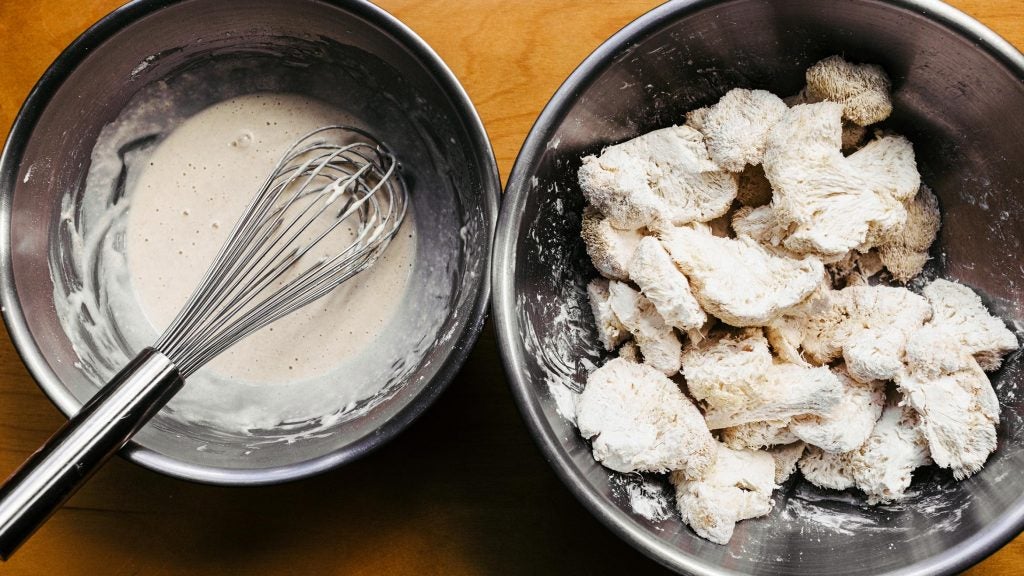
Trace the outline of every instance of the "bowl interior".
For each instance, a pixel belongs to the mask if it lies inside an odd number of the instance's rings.
[[[75,410],[120,361],[75,352],[58,318],[65,290],[91,271],[77,271],[68,264],[74,249],[61,222],[61,200],[67,197],[73,219],[88,220],[83,190],[93,147],[102,128],[137,103],[159,99],[165,112],[146,120],[156,142],[188,116],[229,97],[264,91],[293,93],[330,103],[388,144],[401,162],[414,211],[419,241],[409,291],[396,318],[382,333],[382,347],[391,351],[385,369],[345,377],[386,379],[385,392],[332,422],[294,422],[252,434],[233,433],[160,415],[137,436],[130,453],[136,460],[173,474],[217,482],[262,482],[308,474],[358,455],[389,437],[424,409],[446,383],[477,335],[488,290],[486,270],[498,185],[496,167],[474,112],[450,73],[418,38],[384,13],[364,3],[186,1],[165,6],[160,2],[137,3],[116,12],[91,30],[50,69],[23,112],[4,161],[13,276],[7,304],[12,335],[45,391],[67,412]],[[122,147],[146,155],[154,147],[130,142]],[[141,344],[123,342],[124,357],[132,356]],[[96,336],[97,328],[87,323],[79,328]]]
[[[555,95],[525,144],[508,185],[495,253],[495,302],[499,333],[512,385],[528,421],[563,480],[592,511],[626,539],[669,567],[696,573],[880,574],[914,565],[913,573],[952,572],[978,560],[1018,532],[1024,511],[1024,429],[1020,356],[1015,354],[992,379],[1003,407],[998,449],[982,472],[961,483],[941,469],[919,469],[906,502],[869,508],[857,494],[822,491],[797,478],[779,489],[771,516],[740,522],[729,546],[718,546],[695,536],[675,515],[654,521],[634,512],[630,499],[646,479],[615,474],[595,463],[589,447],[562,413],[572,412],[566,385],[581,387],[589,370],[603,362],[585,292],[585,283],[595,276],[579,236],[583,199],[575,179],[580,157],[653,129],[683,123],[685,111],[712,103],[733,87],[766,89],[785,97],[802,89],[804,69],[831,54],[883,65],[893,79],[896,113],[886,124],[913,140],[923,180],[938,194],[943,212],[942,230],[926,275],[956,279],[978,290],[992,309],[1019,331],[1024,312],[1024,268],[1020,264],[1024,209],[1019,191],[1024,174],[1024,148],[1018,142],[1024,127],[1024,58],[988,30],[939,2],[883,2],[864,0],[843,2],[734,0],[725,2],[680,2],[651,12],[597,50]],[[667,501],[672,498],[666,481],[653,475],[644,489]],[[978,37],[996,44],[981,48]]]

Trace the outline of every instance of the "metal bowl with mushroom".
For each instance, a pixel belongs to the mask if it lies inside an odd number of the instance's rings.
[[[832,54],[883,67],[891,77],[894,112],[885,125],[912,140],[921,177],[938,196],[943,223],[926,268],[927,275],[958,281],[979,292],[989,310],[1018,332],[1024,311],[1024,271],[1018,259],[1024,231],[1018,222],[1023,207],[1017,190],[1024,178],[1024,151],[1016,141],[1024,126],[1024,56],[990,30],[942,2],[859,0],[843,2],[737,0],[673,2],[644,15],[603,44],[568,78],[541,114],[523,146],[508,182],[493,255],[494,308],[500,348],[517,402],[540,447],[566,485],[608,527],[652,558],[680,572],[699,574],[949,574],[959,572],[996,550],[1024,529],[1024,482],[1021,478],[1024,406],[1017,397],[1022,384],[1019,355],[1014,354],[990,377],[1001,408],[997,448],[980,472],[958,483],[950,471],[931,466],[917,470],[906,499],[872,508],[859,493],[821,490],[797,476],[775,491],[774,511],[767,516],[740,523],[728,545],[713,544],[696,536],[675,513],[642,515],[637,499],[672,504],[672,488],[663,476],[614,473],[597,462],[572,423],[572,390],[581,390],[590,372],[605,361],[587,299],[586,284],[595,274],[580,236],[584,200],[577,178],[581,158],[649,131],[683,123],[687,111],[712,104],[733,88],[765,89],[784,97],[801,91],[806,68]]]

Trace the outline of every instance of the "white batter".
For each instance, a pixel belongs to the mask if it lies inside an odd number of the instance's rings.
[[[259,93],[221,102],[184,121],[155,150],[129,194],[131,203],[127,219],[127,261],[131,282],[142,308],[156,332],[161,332],[172,320],[201,279],[239,215],[279,159],[296,140],[318,126],[347,123],[340,113],[324,104],[293,95]],[[281,422],[330,414],[374,393],[373,384],[347,382],[344,374],[331,375],[350,360],[372,350],[377,335],[395,314],[405,294],[415,252],[414,227],[408,214],[402,229],[376,264],[324,298],[254,334],[227,351],[194,376],[171,405],[187,418],[214,422],[228,428],[269,428]],[[348,395],[336,389],[347,386],[359,388]]]
[[[302,135],[320,126],[345,122],[334,110],[318,102],[290,95],[256,94],[221,102],[186,120],[154,152],[131,193],[127,243],[132,284],[151,323],[160,332],[169,324],[198,284],[240,214],[285,151]],[[325,374],[345,359],[364,350],[393,315],[405,291],[415,249],[413,227],[408,223],[375,265],[322,300],[253,335],[219,357],[209,367],[219,375],[254,383],[268,383],[312,378]]]

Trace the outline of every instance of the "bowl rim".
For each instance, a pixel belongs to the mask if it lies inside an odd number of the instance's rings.
[[[11,206],[16,177],[27,141],[45,108],[69,75],[95,48],[133,23],[166,7],[194,0],[135,0],[112,11],[79,35],[51,64],[30,91],[14,120],[0,157],[0,311],[16,351],[40,388],[66,417],[76,413],[82,405],[62,384],[43,356],[29,329],[19,302],[13,274],[11,231]],[[451,352],[443,361],[431,381],[406,405],[377,429],[344,447],[302,462],[259,469],[238,469],[185,463],[131,441],[120,451],[120,455],[137,464],[172,477],[206,484],[248,486],[275,484],[319,474],[361,457],[385,444],[408,426],[433,403],[458,372],[477,340],[485,323],[490,297],[490,250],[487,250],[476,296],[467,322],[455,340]],[[365,0],[316,0],[321,4],[348,12],[366,21],[392,37],[421,63],[459,113],[474,152],[481,160],[482,190],[488,236],[481,241],[489,249],[494,237],[501,191],[501,184],[495,156],[484,126],[468,95],[452,71],[427,43],[396,17]]]
[[[530,176],[552,135],[553,127],[568,112],[581,88],[587,86],[621,50],[636,43],[646,35],[677,19],[696,13],[721,2],[717,0],[674,0],[653,9],[635,19],[602,43],[576,67],[547,103],[526,137],[507,180],[492,253],[492,309],[498,347],[506,377],[521,415],[545,458],[569,491],[603,524],[632,546],[662,565],[679,572],[705,576],[716,576],[738,573],[706,562],[656,538],[642,525],[615,507],[602,501],[595,492],[586,489],[583,475],[560,445],[558,436],[547,423],[540,398],[532,392],[532,384],[524,375],[525,354],[515,312],[514,269],[516,261],[516,243],[521,232],[521,217],[531,185]],[[1023,495],[1009,511],[961,543],[915,564],[890,571],[888,575],[913,576],[947,575],[961,572],[996,551],[1024,530],[1024,499]],[[967,39],[1024,81],[1024,55],[1005,39],[967,14],[938,0],[866,0],[898,9],[912,11]]]

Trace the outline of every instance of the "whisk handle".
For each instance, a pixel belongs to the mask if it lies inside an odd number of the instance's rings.
[[[0,556],[4,561],[105,462],[125,444],[184,385],[177,368],[164,354],[147,347],[89,401],[33,455],[0,486]]]

